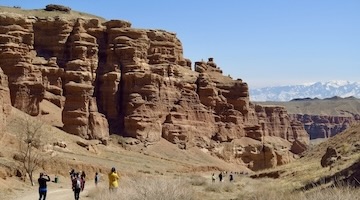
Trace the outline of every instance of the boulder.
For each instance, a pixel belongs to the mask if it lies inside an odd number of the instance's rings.
[[[67,144],[63,141],[56,141],[58,142],[54,142],[53,145],[53,146],[57,146],[62,148],[66,148],[67,146]]]
[[[322,167],[326,167],[330,166],[331,167],[337,160],[341,158],[341,157],[335,148],[331,147],[328,147],[325,154],[322,156],[321,161],[321,165]]]

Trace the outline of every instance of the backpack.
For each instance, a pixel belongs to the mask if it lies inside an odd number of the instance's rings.
[[[75,181],[75,187],[76,189],[80,189],[81,187],[81,181],[78,177]]]

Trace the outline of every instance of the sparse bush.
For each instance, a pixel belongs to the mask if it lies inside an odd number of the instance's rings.
[[[141,177],[137,176],[135,177],[123,177],[121,180],[120,185],[118,189],[114,194],[110,192],[107,188],[97,188],[89,193],[89,197],[96,200],[113,200],[117,199],[132,200],[145,200],[143,199],[152,200],[194,200],[194,193],[193,191],[186,182],[180,179],[175,179],[177,180],[155,177]]]
[[[259,191],[257,190],[252,193],[243,193],[239,194],[236,200],[244,200],[242,199],[251,200],[301,200],[296,197],[298,195],[294,195],[286,193],[281,192],[275,189],[271,190],[264,190],[260,189]]]
[[[20,162],[20,166],[21,170],[25,172],[28,176],[32,185],[34,185],[33,175],[35,171],[39,169],[48,158],[49,157],[48,153],[43,151],[45,137],[47,129],[44,127],[44,123],[34,120],[31,116],[25,115],[24,119],[12,122],[18,127],[19,127],[16,133],[17,138],[20,140],[18,148],[18,152],[14,155],[14,159]]]
[[[329,188],[313,191],[295,192],[291,193],[280,191],[276,189],[268,190],[264,190],[260,189],[253,193],[242,193],[238,195],[237,200],[247,199],[248,200],[360,200],[360,191],[354,188],[345,186],[346,187],[335,187]]]
[[[235,191],[237,186],[235,184],[227,182],[221,182],[223,183],[217,182],[219,183],[208,184],[206,188],[205,187],[205,191],[210,192],[220,193],[221,192],[233,192]]]
[[[307,194],[302,194],[301,196],[301,200],[349,200],[359,200],[360,198],[360,191],[357,189],[350,187],[331,187],[333,188],[322,189],[324,190],[319,190],[315,192],[311,192]]]
[[[221,191],[221,189],[220,184],[222,183],[216,183],[212,184],[209,184],[205,189],[205,191],[210,192],[220,193]]]
[[[45,10],[48,11],[58,11],[67,12],[67,13],[71,11],[71,8],[66,6],[54,4],[49,4],[48,6],[47,4]]]
[[[195,176],[191,178],[190,183],[191,185],[196,186],[203,186],[207,184],[207,181],[205,177],[199,176]]]
[[[340,153],[343,155],[349,154],[350,153],[352,149],[352,145],[348,143],[342,143],[340,150],[339,154]]]
[[[138,170],[139,173],[150,174],[152,173],[148,170]]]
[[[228,192],[234,192],[236,190],[236,186],[234,184],[230,183],[224,183],[223,186],[223,191]]]

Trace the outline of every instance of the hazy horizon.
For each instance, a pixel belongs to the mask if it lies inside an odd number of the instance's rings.
[[[177,34],[183,45],[184,51],[184,57],[188,58],[193,62],[203,60],[213,57],[215,61],[223,71],[225,75],[229,75],[235,79],[239,78],[248,83],[250,87],[254,88],[285,85],[294,85],[312,82],[336,80],[358,81],[360,72],[360,27],[356,25],[360,19],[360,1],[352,0],[346,1],[324,0],[314,1],[310,0],[296,1],[275,0],[266,2],[262,1],[242,1],[230,0],[222,2],[213,0],[183,1],[179,2],[160,0],[155,2],[135,0],[124,2],[114,1],[98,2],[92,2],[81,0],[73,1],[49,0],[37,1],[1,0],[1,6],[19,6],[24,9],[38,9],[43,8],[48,4],[59,4],[68,6],[77,11],[86,12],[109,19],[120,19],[130,21],[133,28],[163,29]]]

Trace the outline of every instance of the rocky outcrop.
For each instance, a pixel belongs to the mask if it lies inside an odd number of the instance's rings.
[[[321,165],[322,167],[326,167],[330,166],[331,167],[337,160],[341,158],[341,157],[335,148],[331,147],[328,147],[325,154],[322,156],[321,161]]]
[[[360,122],[360,115],[358,114],[352,114],[352,116],[331,116],[319,115],[297,114],[291,114],[290,116],[292,120],[293,119],[302,123],[305,129],[308,133],[310,135],[310,139],[324,138],[328,138],[333,136],[341,132],[342,132],[351,126],[351,125],[356,124]]]
[[[246,164],[244,165],[253,170],[258,170],[267,168],[271,168],[276,166],[285,164],[289,163],[295,159],[294,154],[290,152],[292,144],[288,141],[284,139],[278,137],[264,136],[261,141],[250,138],[244,137],[240,139],[236,139],[231,143],[230,148],[225,148],[229,151],[233,151],[234,156],[235,160],[241,160],[240,164]],[[228,155],[231,152],[227,152]]]
[[[0,60],[0,66],[9,79],[9,85],[12,105],[17,108],[26,112],[32,115],[38,115],[40,111],[39,108],[39,103],[43,98],[44,92],[44,88],[41,81],[41,74],[40,70],[31,64],[33,44],[34,43],[33,36],[33,32],[31,19],[19,17],[9,17],[5,15],[1,15],[0,18],[1,24],[0,29],[1,39],[0,43],[1,47]]]
[[[10,94],[8,86],[8,80],[7,76],[3,73],[2,69],[0,67],[0,131],[2,131],[5,126],[7,122],[7,117],[10,113],[11,109]]]
[[[47,18],[12,16],[0,14],[0,43],[3,47],[0,53],[0,66],[9,77],[12,105],[32,115],[38,115],[40,110],[39,102],[46,99],[63,109],[62,113],[63,129],[67,132],[88,139],[105,139],[111,133],[135,138],[146,144],[154,143],[163,138],[183,149],[189,148],[194,146],[207,149],[212,153],[234,162],[244,163],[255,170],[287,163],[293,159],[295,153],[301,153],[308,145],[308,136],[302,126],[290,118],[283,107],[265,106],[255,105],[249,101],[249,88],[245,82],[222,75],[222,71],[211,58],[207,61],[195,62],[194,72],[191,68],[191,61],[183,57],[182,44],[174,33],[158,30],[134,29],[129,22],[118,20],[103,22],[96,19],[64,19],[60,17]],[[239,139],[248,139],[253,141],[252,145],[235,143]],[[228,149],[246,149],[236,152]],[[229,145],[234,148],[223,148]]]
[[[43,18],[15,16],[1,14],[0,32],[1,36],[0,45],[2,46],[0,56],[0,66],[9,78],[9,85],[12,105],[17,108],[31,115],[39,115],[41,110],[39,104],[44,98],[55,104],[63,109],[63,114],[64,130],[70,133],[78,135],[90,139],[102,139],[108,137],[108,127],[107,122],[104,116],[97,112],[97,106],[90,103],[93,99],[94,92],[95,72],[98,60],[96,39],[87,33],[83,27],[84,22],[80,19],[74,21],[70,21],[59,18]]]
[[[55,4],[48,4],[50,5],[46,5],[45,11],[55,11],[70,12],[71,10],[71,8],[69,7],[64,6]]]

